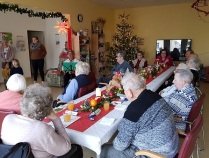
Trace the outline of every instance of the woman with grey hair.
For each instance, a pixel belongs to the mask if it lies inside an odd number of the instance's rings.
[[[192,56],[191,54],[189,58],[186,62],[186,63],[190,69],[193,74],[193,80],[192,82],[194,86],[196,86],[199,80],[199,75],[200,65],[200,61],[197,55],[192,54]]]
[[[193,104],[197,99],[197,95],[194,87],[192,84],[193,76],[192,72],[188,69],[179,69],[175,71],[175,74],[173,82],[176,88],[176,90],[172,93],[164,98],[169,105],[171,107],[174,114],[180,116],[183,120],[187,120],[188,116]],[[176,125],[177,129],[184,130],[185,130],[186,126],[186,124],[182,122],[176,122]]]
[[[47,158],[58,157],[67,154],[64,156],[71,154],[78,154],[79,151],[80,157],[78,158],[82,157],[82,150],[75,150],[75,148],[79,149],[80,146],[76,145],[72,145],[59,117],[57,117],[53,110],[51,106],[52,102],[52,96],[49,87],[44,87],[39,84],[33,84],[28,87],[25,91],[22,99],[20,103],[21,113],[22,115],[11,114],[6,116],[4,120],[2,125],[1,138],[4,144],[14,145],[20,142],[27,142],[30,144],[34,157],[43,157]],[[53,122],[54,128],[50,125],[49,125],[41,121],[46,117]],[[74,151],[74,153],[71,152]]]
[[[76,77],[70,81],[70,82],[64,90],[65,91],[56,98],[62,102],[68,102],[77,98],[78,94],[78,90],[82,87],[86,86],[86,85],[90,84],[90,80],[88,76],[90,69],[90,67],[88,63],[79,61],[76,65],[75,73]]]
[[[116,137],[113,142],[113,145],[107,144],[103,146],[101,154],[101,158],[132,158],[135,156],[135,152],[139,150],[150,150],[161,154],[168,158],[173,158],[178,150],[178,137],[173,119],[173,115],[171,109],[162,97],[156,93],[146,89],[146,84],[144,79],[140,76],[136,74],[132,73],[126,73],[122,79],[122,83],[124,90],[126,96],[131,102],[126,111],[118,127],[118,133]]]

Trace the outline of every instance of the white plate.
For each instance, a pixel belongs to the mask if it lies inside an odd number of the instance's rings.
[[[80,118],[79,116],[75,116],[71,115],[71,120],[69,122],[65,122],[64,119],[63,114],[60,118],[65,128],[66,127],[67,127],[71,124],[76,121]],[[53,127],[54,127],[52,122],[50,121],[48,124],[52,126]]]

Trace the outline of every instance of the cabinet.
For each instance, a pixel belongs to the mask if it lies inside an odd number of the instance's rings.
[[[81,61],[86,61],[84,62],[90,63],[90,58],[89,60],[90,56],[90,37],[88,35],[88,30],[84,30],[86,31],[80,31],[79,34],[79,39],[80,53],[80,57]]]

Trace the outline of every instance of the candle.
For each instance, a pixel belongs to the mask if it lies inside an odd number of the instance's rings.
[[[101,97],[101,89],[100,88],[96,88],[96,95],[97,97]]]

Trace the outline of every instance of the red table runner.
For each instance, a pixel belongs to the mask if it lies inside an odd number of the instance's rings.
[[[90,120],[88,116],[89,116],[91,112],[84,112],[82,111],[78,113],[78,115],[80,118],[76,121],[71,124],[67,127],[65,127],[71,129],[82,132],[89,128],[90,127],[98,121],[107,114],[115,108],[111,105],[110,104],[110,108],[109,111],[105,111],[102,107],[101,109],[100,107],[101,111],[98,115],[94,117],[94,120]],[[75,108],[76,108],[80,109],[80,105],[82,105],[84,101],[82,101],[80,102],[76,104],[75,103]],[[62,110],[56,114],[59,116],[62,116],[63,114],[67,109],[64,109]],[[96,97],[94,96],[96,95],[94,95],[87,99],[89,99],[89,100]],[[45,119],[44,122],[50,122],[50,120],[49,119]]]

